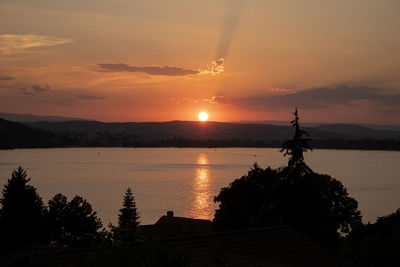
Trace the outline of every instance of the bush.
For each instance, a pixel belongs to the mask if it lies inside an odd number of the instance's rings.
[[[271,169],[271,168],[262,169],[256,164],[246,175],[236,180],[227,187],[222,189],[219,195],[215,197],[215,202],[219,202],[219,209],[215,212],[214,224],[218,230],[227,230],[266,226],[287,223],[297,230],[326,245],[333,245],[342,234],[347,234],[353,228],[362,223],[360,213],[357,209],[357,201],[349,197],[347,191],[339,181],[327,175],[322,175],[314,172],[301,174],[292,168]]]
[[[380,217],[375,224],[367,224],[353,230],[349,236],[343,241],[340,253],[346,258],[357,266],[400,266],[400,208],[397,211],[387,216]]]

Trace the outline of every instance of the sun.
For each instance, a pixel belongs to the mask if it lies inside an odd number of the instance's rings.
[[[207,121],[208,117],[208,114],[205,112],[200,112],[198,116],[199,120],[202,121]]]

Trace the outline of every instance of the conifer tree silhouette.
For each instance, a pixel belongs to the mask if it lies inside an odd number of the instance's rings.
[[[123,203],[123,208],[119,210],[120,212],[118,216],[118,226],[114,227],[111,223],[110,226],[111,230],[114,234],[116,239],[124,241],[134,241],[136,238],[136,230],[140,223],[139,220],[140,217],[137,210],[135,200],[131,188],[128,188],[124,196]]]
[[[1,205],[0,214],[0,234],[1,246],[3,250],[10,250],[27,246],[37,242],[42,242],[46,237],[44,230],[46,209],[41,198],[37,192],[35,187],[28,185],[30,178],[27,178],[27,173],[22,167],[18,167],[18,169],[13,171],[12,175],[8,182],[4,187],[2,191],[2,197],[0,200]]]
[[[289,155],[290,157],[288,163],[288,167],[298,170],[303,173],[308,173],[313,172],[307,165],[304,161],[303,153],[308,150],[312,150],[310,143],[312,138],[305,138],[302,136],[310,136],[307,132],[301,129],[300,130],[298,111],[296,106],[295,112],[292,114],[296,117],[291,122],[292,126],[295,127],[295,133],[293,139],[286,141],[282,146],[280,152],[284,152],[284,156]]]

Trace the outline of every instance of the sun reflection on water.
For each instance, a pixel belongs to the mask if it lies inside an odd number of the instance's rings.
[[[211,183],[210,170],[208,166],[208,161],[207,154],[202,153],[198,155],[197,162],[198,166],[195,171],[195,175],[194,179],[192,183],[192,201],[191,206],[188,212],[188,216],[193,218],[204,219],[212,219],[214,211],[214,207],[212,199],[211,188]]]

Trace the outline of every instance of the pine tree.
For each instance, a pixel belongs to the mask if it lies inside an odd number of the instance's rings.
[[[63,246],[84,246],[101,239],[102,232],[98,232],[102,226],[101,220],[97,216],[96,211],[93,211],[91,204],[81,197],[76,195],[71,201],[67,202],[67,197],[61,194],[58,194],[48,201],[49,207],[49,229],[51,233],[51,242],[56,245]]]
[[[307,165],[304,161],[303,153],[308,150],[312,150],[310,143],[312,138],[305,138],[302,136],[310,136],[307,132],[301,129],[300,129],[298,113],[297,107],[294,113],[295,119],[291,121],[292,126],[295,127],[295,133],[293,139],[286,141],[283,145],[281,152],[284,152],[284,156],[289,155],[290,157],[288,163],[288,168],[293,168],[303,173],[308,173],[313,172]]]
[[[27,176],[26,172],[21,166],[18,169],[13,171],[12,175],[8,182],[4,187],[2,191],[2,197],[0,200],[1,205],[0,214],[0,229],[2,237],[1,247],[6,250],[11,250],[30,245],[34,243],[43,241],[46,237],[45,231],[46,211],[42,199],[36,191],[36,188],[27,184],[30,180]]]
[[[136,237],[136,230],[140,223],[135,201],[134,197],[130,188],[128,188],[125,194],[123,201],[123,208],[119,210],[121,212],[118,216],[118,227],[116,228],[119,238],[126,241],[133,241]]]

